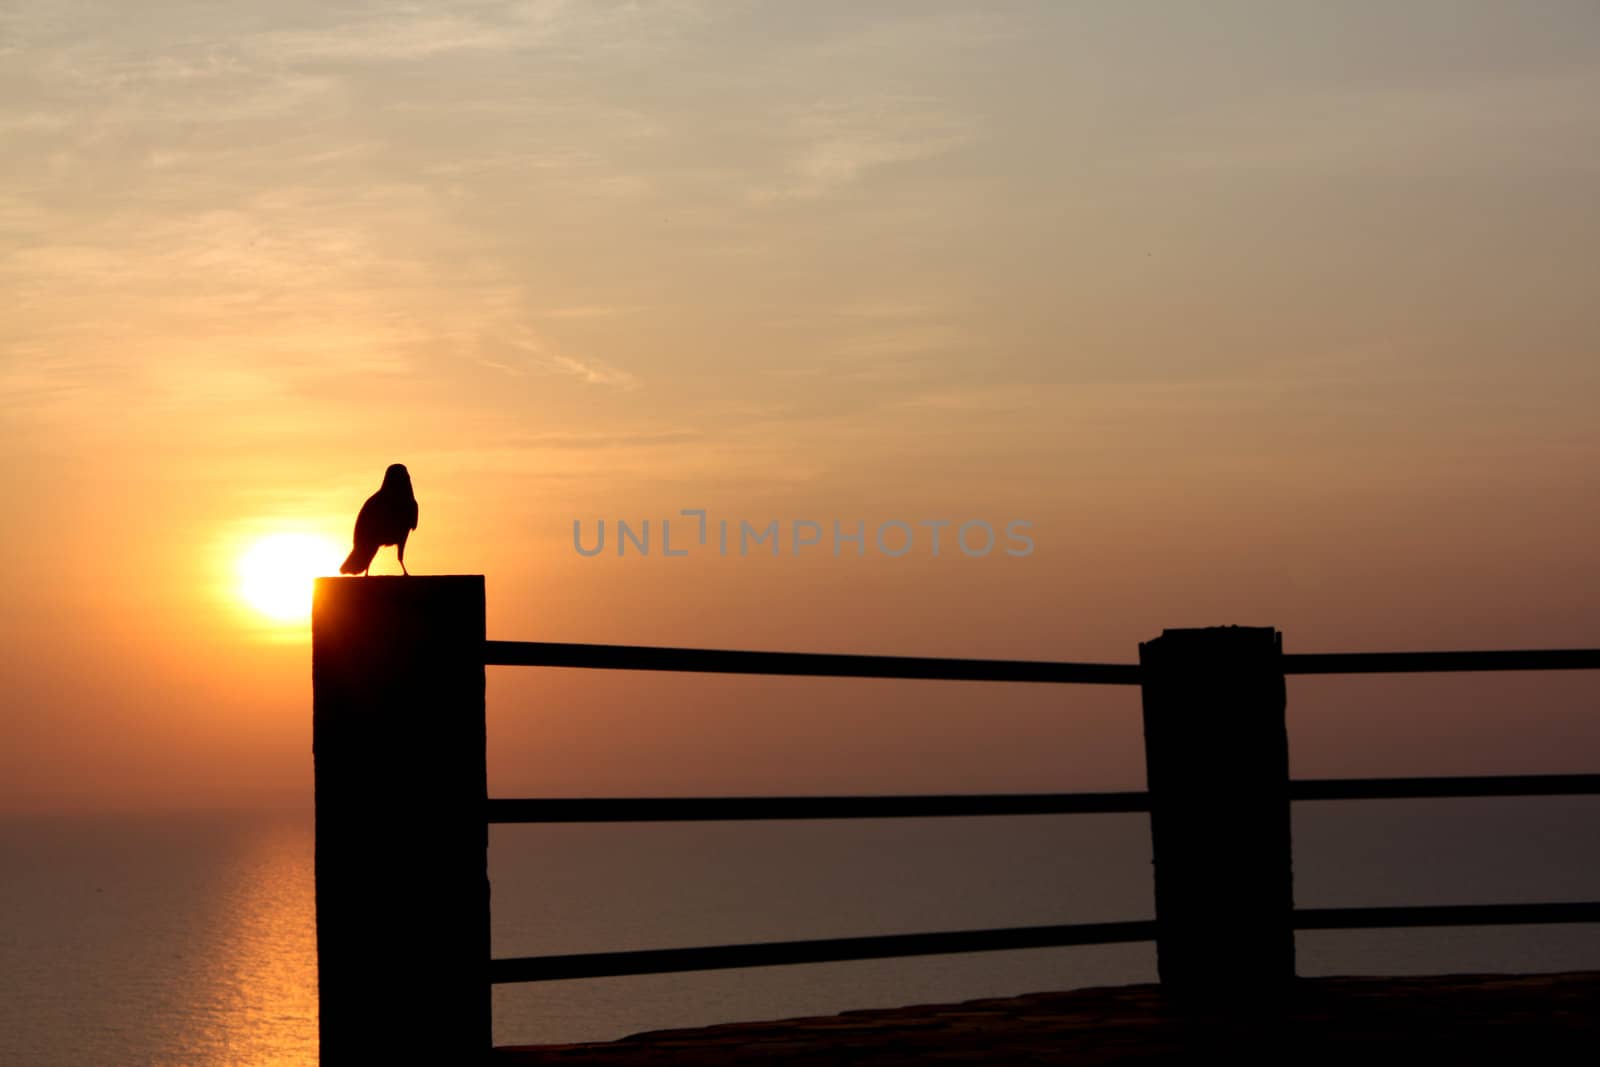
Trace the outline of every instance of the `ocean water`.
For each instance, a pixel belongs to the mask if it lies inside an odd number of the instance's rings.
[[[35,818],[0,822],[0,1064],[293,1065],[315,1063],[317,1032],[311,822],[309,815]],[[866,821],[495,827],[490,838],[496,956],[1149,917],[1152,912],[1147,824],[1141,815]],[[499,987],[494,994],[497,1044],[609,1039],[648,1029],[1152,980],[1155,951],[1144,945],[1039,950]],[[1600,899],[1600,797],[1299,804],[1295,811],[1296,902],[1308,906]],[[1301,934],[1301,974],[1600,969],[1600,925]]]

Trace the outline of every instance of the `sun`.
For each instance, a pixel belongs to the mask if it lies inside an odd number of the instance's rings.
[[[279,622],[303,622],[310,617],[314,577],[336,574],[342,553],[340,546],[324,536],[307,533],[277,533],[263,536],[252,542],[237,561],[238,591],[243,600],[261,614]]]

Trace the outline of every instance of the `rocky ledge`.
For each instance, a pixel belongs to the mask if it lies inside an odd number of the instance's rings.
[[[683,1065],[771,1064],[775,1065],[1046,1064],[1176,1064],[1220,1057],[1225,1064],[1244,1057],[1281,1064],[1352,1063],[1362,1058],[1382,1063],[1490,1063],[1523,1064],[1587,1062],[1600,1046],[1600,971],[1540,975],[1456,975],[1421,977],[1341,977],[1301,979],[1276,1000],[1230,993],[1203,1007],[1171,1003],[1154,984],[1090,989],[894,1009],[853,1011],[838,1015],[643,1033],[615,1042],[497,1048],[496,1067]]]

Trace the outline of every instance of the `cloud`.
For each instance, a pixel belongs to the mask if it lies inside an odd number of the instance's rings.
[[[1595,99],[1600,99],[1600,75],[1587,72],[1577,74],[1495,77],[1420,85],[1347,87],[1311,93],[1266,96],[1198,119],[1171,138],[1179,144],[1159,152],[1160,157],[1180,169],[1200,172],[1301,171],[1409,174],[1470,171],[1600,170],[1600,155],[1592,135]]]
[[[261,55],[278,62],[302,63],[321,61],[372,62],[416,60],[444,53],[515,49],[536,43],[543,35],[530,31],[530,24],[514,27],[459,15],[392,13],[316,30],[278,31],[259,35],[252,42]]]
[[[562,431],[518,435],[514,442],[520,447],[546,449],[608,449],[687,444],[702,441],[705,437],[704,432],[694,429],[666,429],[662,430]]]
[[[867,6],[861,11],[862,22],[828,39],[815,50],[817,58],[831,64],[846,63],[891,64],[908,61],[925,61],[931,56],[944,56],[955,51],[986,46],[1014,36],[1018,31],[1015,21],[1003,11],[972,9],[944,12],[918,13],[907,16],[882,16]]]
[[[847,358],[869,360],[882,357],[901,357],[953,350],[971,342],[965,331],[949,322],[927,321],[901,324],[893,328],[875,330],[848,336],[837,345],[836,353]]]
[[[965,146],[975,138],[975,124],[928,97],[881,97],[832,102],[795,111],[780,119],[776,134],[787,162],[780,180],[751,190],[748,198],[757,203],[794,199],[815,199],[832,195],[869,177],[872,173],[892,165],[935,158]]]
[[[626,306],[604,305],[579,305],[575,306],[542,309],[536,313],[544,319],[581,320],[612,318],[631,315],[648,309],[640,305]]]
[[[261,55],[282,63],[396,63],[454,54],[543,50],[552,53],[574,52],[643,51],[703,18],[706,5],[688,0],[658,0],[654,2],[602,3],[585,0],[519,0],[497,3],[446,3],[400,9],[380,5],[375,11],[311,29],[266,32],[253,38]]]
[[[508,374],[519,375],[531,372],[553,374],[571,377],[585,384],[627,390],[637,389],[643,383],[631,372],[594,359],[581,359],[565,354],[550,351],[548,344],[525,325],[512,322],[497,332],[499,341],[517,355],[511,362],[491,356],[482,359],[484,365]]]
[[[561,371],[571,375],[588,384],[600,385],[628,389],[638,388],[640,383],[636,376],[628,372],[597,361],[585,362],[566,356],[548,356],[549,365]]]

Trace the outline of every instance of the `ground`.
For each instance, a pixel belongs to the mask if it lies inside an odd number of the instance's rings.
[[[1246,1056],[1270,1064],[1349,1063],[1356,1059],[1426,1064],[1595,1062],[1600,1040],[1600,971],[1553,975],[1459,975],[1407,978],[1352,977],[1299,979],[1281,1001],[1234,993],[1200,1010],[1171,1003],[1154,984],[1092,989],[764,1022],[644,1033],[615,1042],[497,1049],[495,1067],[684,1065],[769,1064],[775,1065],[1046,1064],[1168,1064],[1216,1058],[1227,1064]]]

